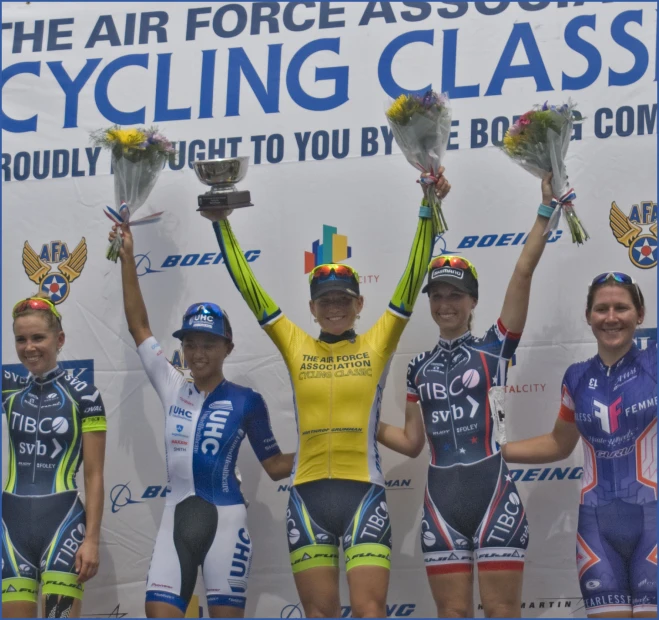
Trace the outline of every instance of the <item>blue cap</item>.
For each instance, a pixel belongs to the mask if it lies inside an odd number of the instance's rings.
[[[194,332],[211,334],[222,337],[232,342],[232,331],[228,316],[218,305],[207,302],[202,302],[191,305],[184,314],[181,328],[172,334],[175,338],[182,339],[185,334]]]

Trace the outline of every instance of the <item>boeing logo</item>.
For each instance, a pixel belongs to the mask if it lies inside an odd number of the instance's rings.
[[[129,483],[124,484],[118,484],[113,487],[110,492],[110,498],[112,506],[112,513],[117,513],[122,508],[130,504],[143,503],[139,501],[133,500],[130,489],[128,485]]]
[[[216,265],[224,263],[224,258],[221,252],[217,252],[178,254],[173,254],[166,256],[157,270],[152,268],[152,262],[148,252],[136,255],[136,265],[138,278],[139,277],[153,273],[159,273],[171,268]],[[258,259],[261,253],[259,249],[244,251],[245,260],[250,263]]]
[[[151,261],[149,257],[149,251],[145,254],[139,254],[135,256],[136,268],[138,277],[152,273],[159,273],[163,270],[156,270],[151,268]]]

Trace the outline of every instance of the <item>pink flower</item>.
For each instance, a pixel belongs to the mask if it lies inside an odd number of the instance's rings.
[[[509,129],[508,132],[510,136],[515,136],[519,135],[521,131],[521,127],[518,123],[514,123]]]

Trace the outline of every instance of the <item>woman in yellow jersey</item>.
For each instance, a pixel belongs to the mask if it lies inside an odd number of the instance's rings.
[[[321,330],[319,337],[313,337],[291,322],[257,282],[226,218],[217,218],[214,228],[230,275],[248,305],[283,356],[292,380],[299,438],[287,515],[287,528],[291,562],[297,589],[307,617],[340,617],[338,547],[343,544],[352,610],[355,617],[385,617],[391,546],[391,529],[377,444],[380,404],[391,357],[406,326],[419,293],[432,250],[434,235],[430,211],[424,202],[420,209],[418,226],[406,268],[387,309],[371,329],[362,335],[355,334],[354,325],[363,304],[357,273],[350,267],[340,264],[319,265],[310,274],[310,309]],[[441,176],[434,189],[442,199],[448,194],[451,185]]]

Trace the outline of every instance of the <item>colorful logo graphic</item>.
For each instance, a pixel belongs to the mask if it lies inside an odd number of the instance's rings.
[[[610,226],[615,237],[618,242],[628,248],[629,257],[633,265],[641,269],[649,269],[657,266],[657,203],[650,201],[644,201],[639,204],[633,204],[628,217],[625,215],[613,200],[611,207],[609,219]]]
[[[304,261],[305,274],[313,270],[317,265],[329,263],[337,263],[352,257],[352,249],[348,244],[348,240],[347,236],[338,234],[336,227],[323,225],[322,245],[319,239],[313,242],[311,252],[305,252]]]
[[[58,304],[64,301],[68,296],[71,283],[80,276],[87,259],[87,248],[84,236],[74,250],[70,253],[66,243],[58,240],[43,245],[38,255],[26,240],[25,240],[22,257],[22,262],[28,278],[39,286],[40,290],[48,294],[53,304]],[[52,272],[53,265],[57,265],[57,272]]]

